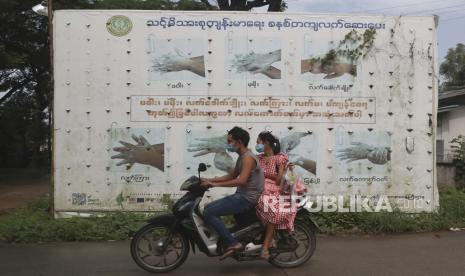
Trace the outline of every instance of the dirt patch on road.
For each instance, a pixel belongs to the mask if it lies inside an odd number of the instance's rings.
[[[50,178],[49,174],[38,172],[31,173],[19,171],[4,173],[0,179],[0,213],[3,213],[13,209],[19,208],[24,206],[29,202],[51,193]]]

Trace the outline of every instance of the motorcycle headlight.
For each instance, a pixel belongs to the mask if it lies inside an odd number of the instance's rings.
[[[187,191],[192,184],[189,180],[187,180],[181,185],[180,190],[183,191]]]
[[[198,178],[194,176],[191,176],[190,178],[185,181],[183,181],[185,182],[181,185],[180,190],[185,191],[189,190],[190,187],[198,181]]]

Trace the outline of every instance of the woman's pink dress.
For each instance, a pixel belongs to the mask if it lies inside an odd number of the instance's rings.
[[[275,180],[278,175],[278,169],[281,164],[287,164],[288,160],[288,156],[284,154],[278,154],[273,156],[267,157],[263,154],[259,154],[258,157],[260,165],[264,172],[265,180],[264,189],[260,197],[256,209],[257,215],[264,225],[271,224],[275,225],[275,229],[286,229],[293,232],[294,226],[294,221],[296,214],[296,207],[290,204],[290,195],[281,192],[280,183],[276,183],[276,181],[270,178],[273,177]]]

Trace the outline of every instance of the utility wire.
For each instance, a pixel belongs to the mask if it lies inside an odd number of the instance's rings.
[[[408,4],[394,6],[383,8],[375,9],[360,11],[361,12],[371,12],[388,10],[393,9],[404,7],[418,6],[419,5],[433,3],[437,3],[439,2],[444,3],[444,0],[435,0],[433,1],[428,1],[424,2],[424,1]]]
[[[461,12],[465,12],[465,10],[459,9],[455,9],[457,10],[447,11],[437,13],[439,14],[443,14],[450,13],[448,14],[452,13]]]
[[[439,21],[441,22],[445,21],[449,21],[456,20],[465,19],[465,16],[460,16],[456,17],[448,18],[441,20]]]
[[[408,14],[415,14],[429,12],[436,12],[441,10],[445,10],[453,8],[461,7],[465,6],[465,3],[463,3],[459,5],[445,7],[439,8],[430,9],[417,11],[413,12],[405,13]]]

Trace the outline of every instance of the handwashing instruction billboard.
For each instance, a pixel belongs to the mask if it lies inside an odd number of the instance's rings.
[[[437,59],[436,22],[434,17],[403,17],[368,15],[181,11],[65,10],[54,12],[54,157],[55,207],[57,213],[122,210],[145,211],[160,210],[184,193],[178,190],[184,179],[195,174],[199,162],[207,163],[206,177],[223,175],[233,168],[238,155],[226,151],[226,132],[235,125],[250,131],[251,139],[249,147],[253,149],[258,133],[267,129],[279,138],[284,149],[308,188],[310,197],[329,195],[377,199],[384,196],[394,206],[406,212],[433,211],[438,205],[435,164],[435,138],[437,95]],[[229,193],[235,189],[215,188],[208,192],[205,203]]]

